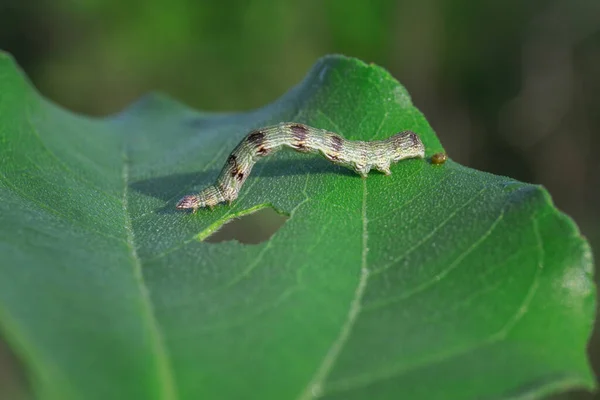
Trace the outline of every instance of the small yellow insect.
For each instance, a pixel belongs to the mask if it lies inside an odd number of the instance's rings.
[[[438,153],[437,153],[432,156],[431,159],[432,164],[439,165],[443,164],[447,161],[447,157],[446,153],[440,153],[442,152]]]

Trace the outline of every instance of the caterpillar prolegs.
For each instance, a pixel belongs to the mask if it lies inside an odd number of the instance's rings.
[[[204,189],[200,193],[183,197],[177,204],[177,209],[191,209],[195,212],[198,208],[211,207],[224,202],[230,203],[237,198],[240,190],[255,164],[260,158],[268,155],[283,147],[289,147],[302,153],[320,153],[331,162],[352,169],[365,178],[373,168],[387,175],[391,174],[390,164],[409,158],[423,158],[425,153],[424,145],[415,132],[405,131],[396,134],[384,140],[364,141],[349,141],[335,133],[298,123],[281,123],[277,125],[261,128],[250,132],[238,145],[229,156],[215,184]]]

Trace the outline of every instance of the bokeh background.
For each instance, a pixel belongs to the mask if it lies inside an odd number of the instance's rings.
[[[99,116],[116,112],[149,91],[160,90],[198,109],[223,111],[253,109],[274,100],[298,82],[320,56],[331,53],[342,53],[384,66],[409,90],[417,107],[423,111],[453,160],[478,169],[546,186],[558,207],[575,219],[600,258],[600,0],[533,1],[521,0],[309,0],[287,1],[259,0],[155,0],[135,1],[107,0],[0,0],[0,48],[11,53],[44,95],[73,111]],[[0,392],[15,398],[28,398],[27,381],[9,349],[0,342]],[[600,375],[600,337],[598,322],[589,350],[596,373]],[[556,398],[592,399],[594,395],[575,391]]]

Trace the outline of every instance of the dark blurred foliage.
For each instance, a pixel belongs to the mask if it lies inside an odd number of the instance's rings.
[[[454,160],[475,168],[546,186],[560,209],[572,216],[600,254],[600,95],[600,0],[527,1],[521,0],[370,0],[300,0],[296,1],[242,0],[200,1],[196,0],[144,1],[91,0],[0,0],[0,48],[11,52],[43,94],[73,111],[96,115],[117,112],[149,90],[161,90],[190,105],[205,110],[246,110],[271,102],[299,81],[318,57],[330,53],[342,53],[384,66],[405,85]],[[600,340],[597,328],[590,352],[596,371],[600,371]],[[592,398],[590,394],[570,394],[583,398]]]

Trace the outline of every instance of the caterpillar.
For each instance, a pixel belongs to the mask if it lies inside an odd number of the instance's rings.
[[[238,145],[229,156],[215,184],[204,189],[199,193],[183,197],[175,207],[179,209],[191,209],[195,212],[199,208],[207,207],[211,208],[225,202],[230,204],[237,198],[241,188],[257,161],[283,147],[288,147],[303,153],[320,153],[331,162],[351,169],[363,177],[367,176],[372,168],[387,175],[391,175],[390,164],[409,158],[424,158],[425,148],[418,135],[411,131],[403,131],[384,140],[364,141],[350,141],[333,132],[298,123],[285,122],[274,126],[264,127],[250,132]]]

